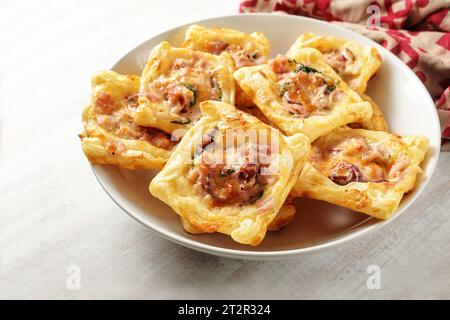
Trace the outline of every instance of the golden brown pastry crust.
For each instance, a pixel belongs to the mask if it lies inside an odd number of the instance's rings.
[[[210,78],[218,88],[220,95],[218,99],[227,103],[234,104],[235,98],[235,93],[234,82],[232,75],[234,68],[231,57],[225,52],[218,56],[203,52],[195,51],[184,48],[174,48],[168,42],[163,41],[152,50],[142,74],[141,79],[140,93],[138,110],[135,114],[135,120],[139,125],[156,127],[166,132],[171,133],[175,130],[179,129],[186,130],[193,126],[196,121],[179,121],[182,116],[172,113],[167,104],[155,102],[150,99],[147,90],[149,85],[154,81],[162,77],[169,83],[176,83],[183,84],[190,89],[191,84],[183,83],[184,79],[189,79],[189,70],[179,79],[173,76],[178,72],[173,64],[176,59],[181,59],[185,60],[194,59],[201,60],[208,65],[208,69],[204,72],[206,77]],[[194,93],[194,104],[189,107],[190,111],[199,113],[199,105],[203,100],[199,98],[198,93]],[[203,87],[204,83],[198,83],[199,87]]]
[[[244,244],[257,245],[263,240],[268,227],[277,215],[288,195],[309,153],[310,143],[306,136],[299,134],[289,137],[282,136],[278,131],[266,125],[254,117],[240,111],[233,106],[221,102],[209,101],[201,104],[203,115],[201,120],[187,132],[162,171],[151,182],[149,187],[150,193],[167,204],[181,217],[183,225],[188,232],[195,233],[209,233],[218,232],[228,234],[236,241]],[[198,139],[198,134],[217,127],[220,132],[224,130],[261,130],[270,134],[272,138],[279,137],[279,151],[273,154],[276,160],[270,162],[270,168],[274,170],[269,183],[264,187],[263,192],[256,201],[240,205],[225,205],[219,206],[211,205],[210,197],[202,195],[194,186],[189,174],[196,166],[192,163],[186,163],[186,159],[191,159],[195,158],[193,147]]]
[[[270,45],[268,39],[260,32],[254,32],[249,34],[232,29],[224,28],[208,28],[198,25],[191,25],[186,32],[184,41],[181,47],[215,54],[219,54],[223,51],[230,53],[233,58],[235,67],[237,69],[244,65],[258,65],[267,62],[270,50]],[[238,108],[242,108],[255,106],[252,101],[242,90],[237,84],[236,86],[236,99],[235,103]]]
[[[272,232],[279,231],[285,227],[291,222],[294,217],[296,212],[296,208],[293,202],[293,197],[288,197],[278,213],[275,217],[270,223],[267,228],[267,230]],[[189,221],[180,217],[181,222],[184,229],[188,232],[192,234],[200,234],[207,232],[189,223]]]
[[[298,63],[314,68],[321,74],[325,75],[330,81],[334,81],[336,89],[343,93],[340,100],[332,102],[332,109],[325,114],[319,115],[314,115],[304,118],[296,118],[286,113],[286,109],[283,105],[283,101],[278,92],[279,90],[276,75],[268,65],[264,65],[252,67],[242,68],[234,72],[234,77],[238,82],[240,86],[251,98],[271,123],[277,126],[287,134],[290,135],[297,133],[301,133],[305,134],[313,141],[318,137],[327,133],[337,127],[353,122],[358,122],[365,121],[371,118],[372,114],[372,108],[369,102],[364,101],[356,92],[352,90],[345,84],[328,64],[326,64],[320,52],[314,49],[308,48],[296,50],[291,50],[290,57]]]
[[[352,128],[360,128],[369,130],[389,132],[389,128],[388,124],[380,107],[370,97],[365,94],[361,94],[361,96],[364,100],[369,102],[371,104],[373,112],[372,116],[369,120],[358,123],[354,123],[348,125]]]
[[[339,68],[335,67],[341,78],[354,90],[360,94],[366,91],[367,84],[370,79],[376,72],[379,68],[381,64],[381,56],[375,48],[363,46],[357,43],[349,41],[343,38],[327,36],[319,36],[312,33],[305,33],[298,38],[288,51],[287,55],[290,55],[302,48],[313,48],[318,50],[323,54],[327,55],[328,59],[333,59],[333,54],[337,60],[341,57],[343,70],[340,72]],[[345,50],[350,50],[349,57],[346,55]],[[351,62],[353,64],[345,66],[343,62],[347,63]],[[332,60],[327,60],[333,65]],[[340,55],[343,51],[344,55]]]
[[[87,108],[83,112],[82,118],[84,125],[84,131],[80,136],[83,150],[89,161],[95,164],[110,164],[130,169],[161,169],[165,164],[170,155],[171,151],[166,149],[160,148],[144,140],[133,139],[132,137],[126,138],[117,134],[118,130],[109,130],[100,124],[98,115],[95,111],[97,98],[104,99],[111,104],[115,104],[114,114],[119,116],[123,113],[128,112],[129,104],[128,99],[136,95],[139,89],[139,77],[134,75],[120,75],[112,71],[105,71],[95,74],[92,78],[92,89],[93,91],[91,101]],[[125,131],[131,128],[126,120],[124,121],[119,121],[120,129]]]
[[[295,184],[290,195],[306,197],[322,200],[368,214],[379,219],[388,219],[394,214],[404,194],[414,188],[417,174],[422,172],[419,165],[423,160],[428,147],[428,140],[422,136],[405,136],[400,138],[394,135],[379,131],[372,131],[361,129],[351,129],[347,127],[341,127],[318,139],[313,144],[313,149],[326,150],[335,146],[337,142],[350,138],[362,138],[371,143],[377,143],[387,150],[388,155],[385,155],[390,163],[389,168],[396,174],[382,181],[374,182],[351,182],[344,185],[340,185],[334,182],[327,176],[317,169],[314,160],[310,159],[305,165],[296,184]],[[398,173],[392,168],[396,165],[398,169]]]

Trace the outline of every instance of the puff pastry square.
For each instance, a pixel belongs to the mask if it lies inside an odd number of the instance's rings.
[[[84,133],[80,134],[83,151],[90,162],[98,164],[110,164],[130,169],[161,169],[167,161],[176,142],[171,140],[171,136],[157,129],[141,127],[134,122],[133,115],[137,107],[137,103],[139,87],[139,77],[134,75],[120,75],[112,71],[105,71],[95,74],[92,78],[92,98],[87,108],[83,112]]]
[[[381,56],[375,48],[363,46],[359,44],[342,38],[326,36],[319,36],[312,33],[305,33],[298,38],[288,51],[287,55],[293,54],[301,48],[313,48],[319,50],[324,56],[325,60],[351,88],[359,93],[365,92],[369,80],[374,75],[381,65]]]
[[[218,56],[203,52],[182,48],[173,48],[168,42],[163,41],[151,51],[149,58],[142,74],[138,109],[134,116],[136,123],[142,126],[150,126],[158,128],[171,134],[176,129],[189,129],[201,118],[200,103],[207,100],[218,100],[229,103],[234,105],[235,95],[234,81],[232,75],[234,68],[231,56],[225,52]]]
[[[279,231],[290,223],[294,217],[296,212],[296,208],[293,202],[293,197],[289,196],[283,205],[278,213],[268,226],[266,231],[272,231],[270,232]],[[206,231],[199,228],[191,224],[185,218],[181,218],[182,225],[185,230],[190,233],[195,234],[207,233]]]
[[[195,233],[205,232],[209,233],[218,232],[230,235],[236,241],[244,244],[257,245],[262,241],[269,226],[279,212],[309,154],[310,146],[309,140],[305,135],[299,134],[287,137],[252,116],[240,111],[233,106],[220,102],[208,101],[201,104],[203,116],[185,135],[164,168],[151,182],[149,188],[150,193],[170,206],[181,217],[186,230]]]
[[[295,197],[289,196],[286,200],[278,213],[274,219],[272,220],[267,229],[269,231],[278,231],[282,229],[290,223],[294,217],[296,213],[296,209],[295,205],[293,201]]]
[[[311,156],[303,169],[297,182],[291,192],[292,196],[302,196],[322,200],[368,214],[379,219],[387,219],[391,217],[398,207],[403,195],[414,188],[416,177],[422,171],[419,165],[423,160],[428,147],[428,140],[422,136],[408,136],[400,137],[380,131],[372,131],[361,129],[353,129],[346,127],[341,127],[318,139],[312,145]]]
[[[188,28],[185,35],[185,39],[181,47],[202,51],[217,55],[226,52],[232,56],[234,63],[236,69],[246,66],[250,66],[259,65],[267,62],[270,50],[270,45],[268,39],[260,32],[254,32],[249,34],[232,29],[222,28],[208,28],[198,25],[193,25]],[[254,106],[250,98],[243,92],[239,86],[236,86],[236,106],[245,108]]]
[[[312,141],[338,127],[349,123],[367,121],[372,117],[372,108],[369,102],[363,100],[355,91],[351,90],[325,61],[321,53],[317,49],[305,48],[290,52],[290,56],[280,56],[272,60],[266,65],[242,68],[234,72],[234,77],[238,82],[240,86],[251,98],[271,123],[277,126],[289,135],[300,133],[306,134]]]

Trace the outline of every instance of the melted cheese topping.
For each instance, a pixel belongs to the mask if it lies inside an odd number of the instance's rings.
[[[208,100],[220,100],[222,97],[222,92],[215,75],[215,70],[209,62],[199,54],[195,54],[192,58],[188,59],[180,58],[175,59],[167,71],[149,84],[143,94],[151,101],[167,108],[177,119],[172,122],[183,124],[197,122],[201,116],[199,105],[202,102]]]
[[[342,93],[336,86],[334,82],[326,79],[324,75],[316,69],[300,64],[289,58],[284,56],[280,56],[270,61],[269,65],[276,74],[277,78],[279,95],[283,101],[283,105],[287,113],[294,117],[306,118],[312,115],[320,115],[327,114],[332,109],[334,100],[339,99]]]
[[[271,153],[270,146],[266,144],[257,144],[248,141],[237,146],[233,143],[226,143],[224,134],[216,128],[214,130],[204,135],[202,139],[200,151],[194,155],[194,164],[190,171],[188,176],[192,183],[195,191],[199,194],[212,206],[223,206],[232,205],[243,206],[256,203],[263,195],[266,186],[274,181],[274,172],[271,172],[271,165],[274,161],[275,155]],[[268,202],[257,204],[263,206],[267,206]]]
[[[313,143],[311,156],[310,160],[315,168],[328,177],[337,184],[341,185],[345,185],[351,182],[388,182],[400,177],[402,172],[410,163],[410,159],[405,156],[398,159],[394,159],[387,148],[380,142],[370,142],[363,137],[347,137],[330,145],[324,146]]]
[[[348,48],[344,48],[341,50],[333,50],[323,54],[326,61],[339,75],[343,80],[347,82],[351,82],[354,77],[358,76],[360,69],[357,63],[356,57],[352,51]]]
[[[264,63],[264,57],[257,51],[250,51],[244,48],[239,45],[234,44],[230,44],[220,40],[217,40],[209,43],[205,50],[212,54],[218,55],[224,52],[228,53],[232,56],[236,68],[241,68],[241,67],[258,65]]]
[[[140,140],[147,142],[157,147],[169,150],[173,148],[176,142],[171,140],[169,135],[155,128],[149,128],[140,126],[135,123],[133,119],[133,114],[137,106],[137,94],[126,95],[120,100],[115,100],[112,96],[107,93],[101,93],[96,96],[93,109],[97,122],[102,128],[118,137],[118,138]],[[116,153],[124,151],[124,146],[118,141],[107,143],[106,148],[112,153]]]

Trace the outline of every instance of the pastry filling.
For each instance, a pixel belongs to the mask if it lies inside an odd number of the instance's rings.
[[[323,54],[324,57],[327,63],[345,80],[352,78],[359,71],[356,64],[356,57],[352,51],[348,48],[345,48],[341,50],[333,50],[329,52]]]
[[[93,110],[98,123],[102,128],[120,138],[125,139],[141,140],[149,143],[159,148],[171,150],[177,142],[171,140],[170,135],[158,129],[143,127],[136,124],[133,119],[133,114],[137,107],[138,94],[128,94],[118,101],[107,93],[101,93],[95,98]],[[124,150],[124,146],[118,141],[108,143],[107,147],[110,152],[114,154]]]
[[[257,51],[250,51],[238,45],[230,44],[220,40],[209,42],[205,50],[210,53],[217,55],[221,54],[223,52],[229,53],[232,57],[234,61],[236,68],[241,68],[241,67],[258,65],[264,63],[264,57]]]
[[[166,72],[150,83],[143,93],[151,102],[156,103],[167,109],[174,119],[170,122],[181,124],[195,123],[201,116],[201,112],[199,106],[200,103],[207,100],[222,100],[222,90],[216,76],[216,68],[206,59],[201,54],[195,53],[191,59],[179,58],[174,60]]]
[[[396,179],[401,178],[403,171],[410,165],[410,160],[406,155],[397,159],[393,157],[388,149],[380,142],[369,142],[365,137],[347,137],[324,146],[313,143],[311,156],[310,160],[314,167],[335,183],[342,186],[352,182],[391,182]]]
[[[293,117],[300,118],[306,118],[313,115],[321,115],[329,113],[332,108],[334,100],[339,99],[341,92],[337,87],[335,82],[326,78],[322,73],[315,69],[284,56],[280,56],[270,61],[269,65],[276,74],[278,86],[278,94],[282,99],[284,107],[287,113]]]
[[[226,143],[225,137],[216,129],[202,136],[200,151],[194,154],[194,164],[189,173],[188,177],[197,193],[203,196],[205,200],[213,206],[221,206],[232,205],[243,206],[256,203],[263,195],[266,186],[273,181],[274,177],[268,170],[272,162],[273,155],[271,153],[270,146],[249,142],[244,143],[238,146],[233,143]]]

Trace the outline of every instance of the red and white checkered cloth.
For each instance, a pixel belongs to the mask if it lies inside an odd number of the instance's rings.
[[[450,0],[356,0],[352,1],[334,0],[241,0],[240,7],[240,12],[279,12],[307,16],[339,24],[364,35],[379,43],[395,54],[410,67],[426,86],[434,100],[441,119],[443,142],[449,142],[450,136]],[[380,27],[367,27],[367,20],[373,15],[373,11],[368,13],[368,8],[372,5],[378,6]]]

